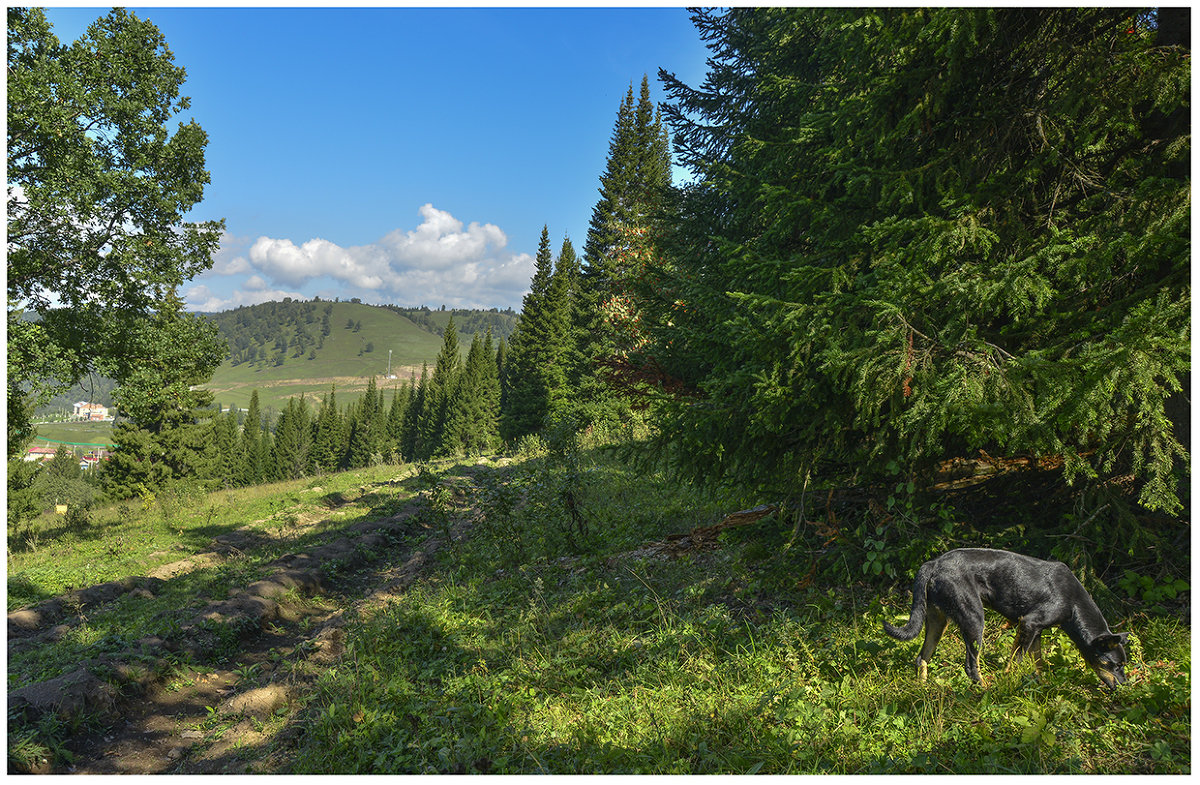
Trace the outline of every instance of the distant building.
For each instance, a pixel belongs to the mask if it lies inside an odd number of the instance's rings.
[[[90,421],[101,421],[109,419],[109,413],[108,408],[101,405],[88,402],[78,402],[74,404],[74,416],[79,419]]]
[[[56,452],[56,448],[47,447],[30,447],[28,450],[24,460],[28,462],[32,462],[36,461],[45,462],[52,460]]]
[[[80,463],[80,468],[85,470],[96,468],[103,460],[107,460],[111,455],[109,450],[102,448],[95,448],[85,453]]]

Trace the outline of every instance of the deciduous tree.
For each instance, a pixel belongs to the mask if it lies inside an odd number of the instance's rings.
[[[42,9],[12,7],[8,9],[7,142],[8,431],[10,456],[20,451],[30,434],[29,413],[36,402],[81,378],[126,343],[143,340],[165,294],[211,265],[223,221],[187,222],[183,216],[200,201],[209,179],[204,156],[207,135],[194,120],[170,126],[190,104],[179,92],[185,77],[156,26],[118,8],[96,21],[78,41],[66,46],[55,37]]]

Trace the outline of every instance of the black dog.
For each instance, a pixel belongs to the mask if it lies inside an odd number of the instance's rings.
[[[913,585],[913,605],[908,623],[902,629],[884,621],[884,631],[898,640],[912,640],[925,624],[925,640],[916,660],[916,672],[921,681],[950,618],[957,622],[966,646],[965,672],[974,682],[981,681],[978,665],[983,639],[985,605],[1002,614],[1019,628],[1012,652],[1017,662],[1025,652],[1031,652],[1039,663],[1042,630],[1056,625],[1063,629],[1104,684],[1112,689],[1125,682],[1127,633],[1112,633],[1094,601],[1065,563],[1046,561],[1002,550],[964,548],[951,551],[921,565]]]

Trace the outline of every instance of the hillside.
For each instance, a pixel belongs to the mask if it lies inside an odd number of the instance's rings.
[[[942,516],[950,524],[939,537],[916,538],[895,527],[880,536],[886,509],[859,489],[813,500],[815,518],[798,530],[744,491],[703,492],[652,468],[626,465],[615,446],[573,439],[566,462],[544,454],[368,469],[187,497],[169,495],[91,510],[91,526],[71,528],[51,513],[9,536],[9,771],[59,773],[358,773],[626,774],[1009,773],[1185,773],[1190,771],[1190,630],[1187,594],[1165,598],[1121,578],[1135,561],[1097,560],[1079,571],[1115,629],[1131,633],[1130,682],[1113,694],[1104,689],[1063,632],[1046,632],[1040,675],[1028,659],[1007,670],[1013,633],[993,613],[985,626],[985,687],[974,686],[963,672],[960,636],[947,633],[923,683],[911,673],[918,641],[895,642],[880,626],[909,612],[908,580],[923,558],[965,544],[1069,550],[1074,521],[1031,546],[1023,497],[1008,493],[985,530],[941,505],[907,507],[914,520]],[[1165,579],[1187,574],[1187,556],[1173,560]],[[881,558],[886,567],[877,575],[859,567]]]
[[[391,305],[377,306],[354,302],[296,301],[289,299],[203,315],[216,324],[230,351],[208,384],[221,408],[247,407],[253,390],[258,389],[261,406],[268,414],[281,411],[289,397],[305,395],[315,402],[335,384],[339,402],[344,405],[358,398],[373,374],[381,387],[391,386],[383,380],[390,367],[396,385],[418,376],[423,362],[434,363],[447,323],[453,317],[464,354],[475,333],[492,329],[494,340],[510,337],[519,317],[511,310],[453,310],[409,309]],[[91,373],[84,381],[69,388],[35,410],[38,416],[69,414],[73,403],[84,399],[112,407],[113,380]],[[111,423],[88,423],[86,441],[108,442]],[[64,434],[49,432],[44,424],[38,430],[43,437],[61,439]]]
[[[491,326],[497,338],[510,334],[517,317],[510,312],[486,311],[434,311],[370,305],[354,302],[293,301],[285,300],[206,315],[218,326],[231,351],[207,385],[221,406],[247,407],[253,389],[258,389],[262,407],[280,409],[289,398],[303,394],[316,400],[335,384],[340,402],[349,402],[365,389],[372,375],[383,385],[389,367],[397,385],[419,375],[422,363],[434,361],[440,347],[445,326],[453,315],[462,347],[469,347],[474,332]]]

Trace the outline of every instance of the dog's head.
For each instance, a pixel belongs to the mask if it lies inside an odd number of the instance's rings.
[[[1125,648],[1129,633],[1107,633],[1096,637],[1088,645],[1084,655],[1085,659],[1106,686],[1113,689],[1126,681],[1124,670],[1127,659]]]

